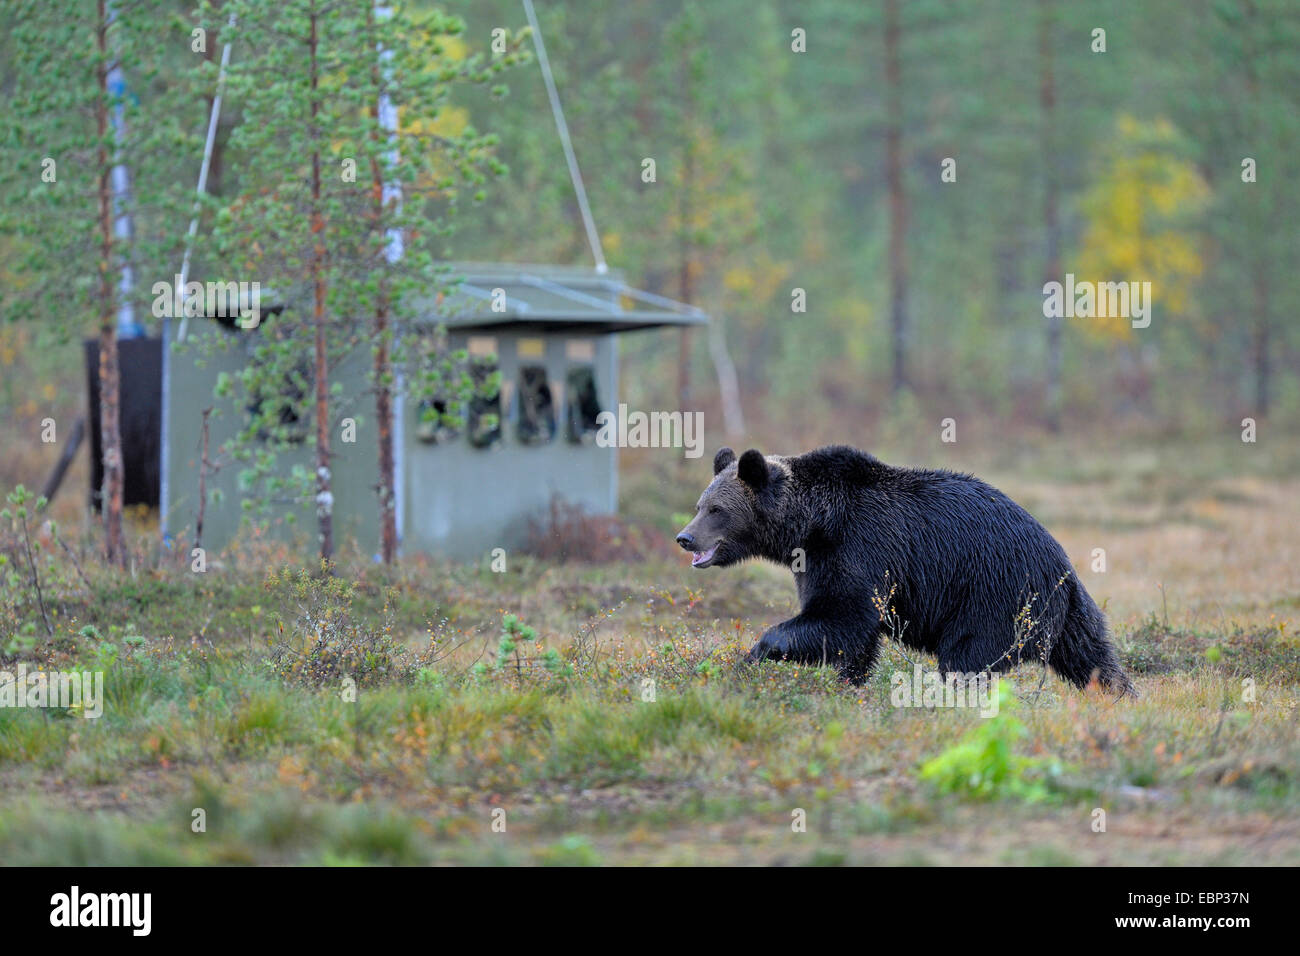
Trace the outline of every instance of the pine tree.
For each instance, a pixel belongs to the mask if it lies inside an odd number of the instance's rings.
[[[335,420],[361,398],[330,382],[331,369],[365,340],[372,349],[371,377],[376,406],[381,554],[386,562],[396,557],[393,412],[400,380],[418,396],[451,395],[439,410],[427,409],[453,423],[470,387],[462,362],[440,350],[423,319],[455,280],[437,266],[462,192],[480,200],[486,178],[505,172],[492,155],[493,138],[442,124],[441,112],[455,82],[485,82],[518,60],[521,37],[508,36],[504,54],[492,59],[454,57],[448,43],[463,30],[459,19],[434,11],[420,16],[403,7],[378,8],[369,0],[295,0],[276,6],[237,0],[220,7],[204,6],[203,19],[214,27],[232,13],[237,24],[229,33],[240,48],[228,79],[228,97],[242,112],[227,149],[241,171],[238,191],[221,203],[209,244],[217,262],[276,291],[289,306],[265,328],[238,380],[253,412],[233,452],[248,465],[242,477],[246,488],[263,481],[268,498],[312,499],[315,503],[320,557],[328,562],[334,551],[331,437]],[[313,448],[313,469],[282,473],[278,455],[301,443]]]
[[[130,236],[119,235],[119,218],[160,203],[167,191],[162,146],[175,133],[168,112],[142,100],[133,85],[145,86],[161,55],[158,39],[164,4],[142,0],[19,0],[12,12],[15,85],[5,106],[10,121],[0,130],[0,202],[3,206],[4,232],[12,235],[24,283],[6,291],[8,317],[57,322],[70,336],[93,323],[97,336],[103,476],[101,499],[105,558],[110,564],[125,565],[127,556],[123,527],[123,459],[119,405],[118,317],[121,307],[136,304],[140,289],[126,290],[118,277],[146,256]],[[114,185],[114,167],[129,169],[135,185],[129,195]],[[126,86],[113,87],[117,69],[126,76]]]
[[[369,175],[369,198],[361,244],[343,278],[370,319],[380,482],[378,487],[381,557],[392,564],[397,552],[393,402],[400,400],[399,380],[421,399],[422,414],[439,420],[432,424],[460,427],[465,404],[475,390],[464,355],[448,355],[437,347],[441,335],[433,331],[434,348],[427,348],[430,330],[417,326],[417,310],[456,281],[436,268],[438,245],[452,232],[452,218],[461,192],[481,201],[487,177],[503,175],[506,169],[494,156],[495,136],[481,135],[470,125],[455,131],[443,116],[455,83],[486,83],[525,58],[522,34],[500,35],[491,56],[456,57],[464,21],[436,10],[423,15],[359,0],[364,22],[356,35],[364,42],[355,54],[362,63],[370,56],[370,67],[352,87],[368,104],[351,135],[366,158]]]

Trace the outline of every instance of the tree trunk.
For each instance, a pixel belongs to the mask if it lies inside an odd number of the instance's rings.
[[[377,339],[374,354],[374,370],[376,378],[376,416],[378,429],[379,457],[379,502],[381,525],[381,551],[383,563],[390,565],[395,562],[397,554],[397,532],[394,490],[395,462],[393,431],[393,418],[390,351],[388,343],[389,327],[386,305],[381,305],[375,316],[375,332]]]
[[[682,71],[684,85],[683,150],[681,187],[678,194],[679,217],[679,297],[681,302],[691,305],[694,296],[693,277],[693,246],[691,234],[691,218],[693,214],[693,200],[692,191],[695,173],[695,152],[691,72],[689,62],[690,48],[684,44],[682,51],[683,62]],[[690,381],[691,328],[685,325],[680,331],[678,366],[678,405],[683,412],[688,411],[691,400]]]
[[[1256,316],[1253,346],[1253,360],[1255,375],[1255,413],[1258,418],[1265,418],[1270,413],[1271,363],[1269,352],[1271,342],[1270,297],[1268,266],[1265,261],[1257,261],[1254,286],[1256,305]]]
[[[1252,363],[1254,367],[1255,415],[1259,418],[1267,417],[1269,411],[1271,384],[1271,362],[1269,352],[1271,333],[1269,270],[1271,263],[1267,252],[1255,257],[1253,282],[1256,314],[1252,337]],[[1257,27],[1258,11],[1255,4],[1246,0],[1242,5],[1246,15],[1247,27],[1243,32],[1245,39],[1245,68],[1249,97],[1252,108],[1248,115],[1250,128],[1257,136],[1262,128],[1260,117],[1264,112],[1260,99],[1260,87],[1257,65],[1256,45],[1253,41]],[[1264,221],[1271,227],[1276,216],[1276,206],[1263,213]],[[1268,234],[1271,230],[1266,228],[1262,234]]]
[[[100,268],[99,377],[103,481],[101,492],[101,511],[105,532],[105,558],[108,563],[126,566],[123,526],[123,497],[124,483],[120,420],[120,375],[116,328],[116,297],[111,276],[114,238],[112,201],[110,180],[112,163],[107,150],[109,98],[108,79],[108,35],[109,16],[106,0],[99,0],[97,7],[98,20],[97,45],[101,58],[98,74],[99,92],[96,108],[96,122],[100,144],[97,156],[99,179],[98,194],[101,241]]]
[[[714,315],[708,329],[708,342],[718,381],[725,433],[730,439],[738,439],[744,434],[744,420],[736,369],[726,343],[723,315]]]
[[[397,549],[397,534],[394,493],[395,475],[395,458],[393,442],[393,372],[391,364],[389,306],[386,284],[382,282],[373,322],[375,341],[373,347],[376,413],[378,436],[379,485],[378,490],[381,530],[381,553],[384,564],[395,563]],[[375,230],[376,237],[381,235],[383,196],[382,172],[377,161],[372,160]]]
[[[1060,274],[1060,232],[1058,212],[1058,187],[1056,179],[1055,124],[1056,99],[1051,40],[1051,0],[1040,0],[1039,42],[1040,62],[1040,105],[1042,113],[1042,161],[1045,172],[1044,223],[1046,238],[1045,282],[1062,281]],[[1062,347],[1064,318],[1060,316],[1047,316],[1046,403],[1045,425],[1052,432],[1060,432],[1063,400],[1062,371],[1063,364]]]
[[[381,532],[380,541],[382,562],[392,566],[397,556],[397,531],[394,490],[395,482],[395,458],[393,442],[393,375],[390,344],[389,294],[386,281],[381,281],[374,317],[373,369],[378,437],[379,484],[377,489]],[[377,158],[371,157],[372,184],[372,233],[378,243],[383,236],[384,188],[383,169]],[[377,143],[380,133],[380,105],[377,98],[370,108],[372,123],[371,139]],[[377,57],[372,67],[372,81],[376,90],[380,90],[383,77]],[[367,23],[374,35],[375,15],[373,6],[368,8]],[[378,257],[386,257],[386,243],[377,247]]]
[[[885,0],[885,68],[888,97],[888,122],[886,134],[887,169],[886,173],[890,211],[890,259],[892,354],[892,394],[896,397],[908,387],[907,363],[908,327],[907,302],[907,275],[905,245],[908,213],[903,183],[902,130],[903,126],[899,4],[897,0]]]
[[[201,452],[198,487],[198,506],[195,526],[194,549],[201,549],[206,510],[207,495],[207,478],[211,465],[209,454],[209,420],[213,407],[203,408],[201,415]]]
[[[677,386],[679,408],[684,412],[689,410],[691,398],[689,367],[691,350],[691,327],[682,325],[679,335],[678,375]],[[691,285],[687,263],[683,262],[679,292],[683,302],[689,304],[689,291]]]
[[[316,501],[322,562],[329,562],[333,552],[330,432],[326,326],[326,302],[327,284],[324,271],[326,253],[323,216],[321,210],[321,168],[318,120],[319,107],[318,90],[318,14],[313,6],[310,16],[309,54],[310,60],[310,134],[313,144],[311,158],[311,225],[314,241],[311,270],[314,290],[313,324],[316,439]]]

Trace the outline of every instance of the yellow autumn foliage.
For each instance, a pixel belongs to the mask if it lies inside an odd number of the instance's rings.
[[[1193,307],[1195,286],[1204,269],[1197,218],[1209,198],[1209,187],[1194,165],[1182,156],[1180,134],[1169,120],[1141,121],[1127,113],[1118,118],[1113,137],[1104,145],[1100,159],[1100,173],[1080,204],[1086,223],[1077,260],[1076,281],[1150,281],[1153,307],[1163,315],[1185,315]],[[1102,339],[1125,340],[1134,335],[1130,320],[1124,316],[1103,314],[1079,321],[1086,331]]]
[[[441,106],[434,120],[409,119],[404,105],[398,108],[398,126],[404,136],[422,140],[443,138],[450,139],[461,135],[469,124],[469,109],[446,102]],[[466,59],[471,52],[462,36],[441,36],[434,46],[439,60],[430,60],[429,70],[441,67],[440,59],[458,63]],[[325,73],[321,80],[322,89],[335,94],[347,87],[347,75],[339,71]],[[422,190],[431,191],[437,180],[452,172],[451,167],[442,162],[435,170],[435,175],[423,174],[415,185]],[[353,145],[337,138],[331,144],[335,155],[341,157],[354,156],[356,151]],[[421,19],[417,14],[414,19],[418,23]],[[368,103],[363,109],[372,109]]]

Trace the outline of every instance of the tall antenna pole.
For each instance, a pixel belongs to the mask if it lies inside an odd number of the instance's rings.
[[[196,190],[195,209],[189,227],[180,275],[180,287],[173,299],[184,303],[193,246],[197,233],[200,216],[199,203],[206,190],[206,185],[212,158],[222,105],[223,89],[231,56],[232,42],[227,42],[223,49],[216,88],[212,106],[199,178]],[[187,329],[188,318],[182,309],[177,337],[177,341],[184,341]],[[233,14],[229,17],[228,26],[233,29],[237,20]]]
[[[608,271],[599,237],[589,206],[585,189],[553,78],[532,0],[523,0],[523,5],[532,33],[540,67],[542,72],[557,130],[565,155],[571,179],[575,192],[598,274],[604,274]]]
[[[133,235],[133,224],[129,209],[131,184],[129,168],[124,161],[119,161],[111,167],[112,204],[114,219],[114,233],[124,249],[130,250]],[[131,298],[135,281],[129,255],[124,256],[119,281],[119,303],[117,333],[119,338],[134,338],[143,335],[143,329],[136,323]],[[106,79],[109,92],[116,101],[112,112],[111,121],[115,146],[120,152],[124,147],[126,138],[125,101],[127,90],[124,71],[119,57],[110,68]],[[110,3],[107,8],[109,25],[117,20],[116,3]]]

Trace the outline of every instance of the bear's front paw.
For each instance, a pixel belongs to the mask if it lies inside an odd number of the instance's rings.
[[[758,643],[750,650],[746,657],[747,662],[754,663],[764,660],[775,660],[779,661],[785,659],[790,652],[786,642],[773,630],[765,633]]]

